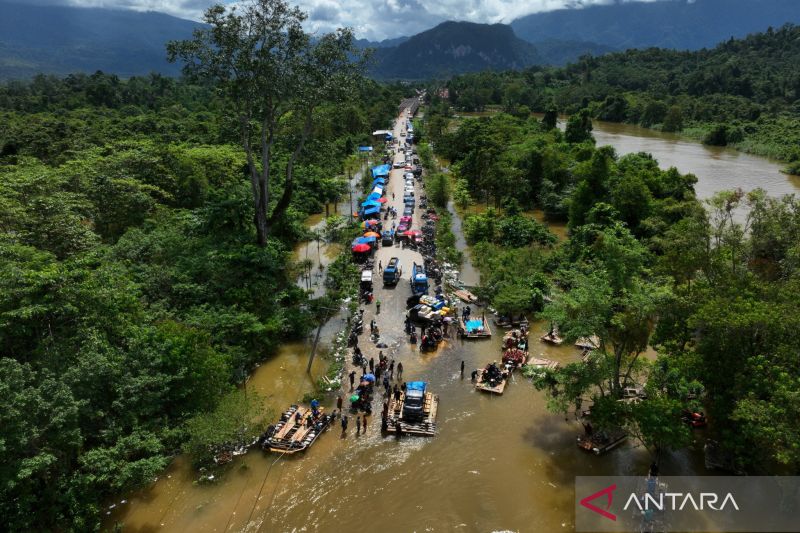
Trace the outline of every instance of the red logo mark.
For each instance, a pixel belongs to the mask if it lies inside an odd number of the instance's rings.
[[[580,500],[579,504],[600,515],[613,521],[616,521],[617,516],[607,511],[610,509],[613,499],[613,491],[617,489],[616,483]],[[605,495],[607,499],[606,509],[602,509],[589,502]]]

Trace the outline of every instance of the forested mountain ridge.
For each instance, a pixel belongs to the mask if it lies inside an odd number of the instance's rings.
[[[0,79],[15,79],[28,78],[40,73],[63,75],[79,72],[93,72],[100,70],[124,77],[147,74],[153,71],[169,75],[178,75],[179,67],[167,62],[164,46],[168,40],[189,38],[197,23],[156,12],[139,12],[117,9],[81,8],[62,6],[27,5],[20,1],[0,1]]]
[[[591,115],[602,120],[633,123],[669,131],[680,131],[711,144],[736,146],[744,150],[789,161],[800,160],[800,26],[787,25],[781,28],[726,41],[711,49],[690,52],[660,49],[632,50],[595,57],[586,57],[561,69],[533,67],[524,72],[488,73],[455,77],[449,83],[451,102],[459,109],[479,109],[488,104],[504,105],[508,109],[521,105],[542,112],[551,108],[570,114],[586,107]]]
[[[488,25],[464,22],[445,22],[431,29],[416,35],[396,47],[377,49],[371,75],[382,78],[425,79],[436,77],[447,77],[455,73],[488,70],[520,69],[543,61],[534,46],[516,37],[510,26],[499,24]]]
[[[534,43],[542,39],[580,39],[619,49],[656,47],[689,50],[711,47],[731,37],[742,37],[750,33],[784,25],[791,22],[800,23],[800,6],[793,0],[661,0],[654,2],[616,2],[603,5],[563,9],[527,15],[510,23],[519,37]]]

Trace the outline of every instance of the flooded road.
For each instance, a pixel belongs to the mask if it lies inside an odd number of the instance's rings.
[[[573,480],[576,475],[643,474],[652,460],[646,451],[628,444],[601,458],[578,450],[574,439],[584,430],[574,418],[551,414],[546,410],[545,397],[518,373],[500,397],[477,392],[470,381],[470,371],[500,357],[501,330],[493,326],[494,336],[488,340],[449,340],[434,353],[420,354],[402,332],[411,261],[422,259],[413,250],[388,247],[379,249],[378,259],[400,256],[404,270],[403,280],[394,288],[383,289],[376,281],[376,298],[382,301],[381,314],[375,314],[375,305],[367,306],[365,323],[375,316],[387,347],[384,352],[404,365],[404,380],[424,380],[440,398],[437,436],[431,439],[382,437],[379,416],[373,416],[367,432],[356,436],[353,422],[344,438],[337,427],[327,433],[304,455],[285,457],[254,450],[236,460],[217,484],[196,485],[197,474],[179,457],[152,487],[131,497],[108,518],[107,529],[120,522],[126,532],[176,531],[365,532],[380,531],[384,533],[476,531],[573,532]],[[312,378],[324,370],[324,362],[318,358],[310,378],[304,374],[309,348],[303,343],[288,345],[256,371],[247,386],[262,393],[273,410],[277,413],[312,389]],[[566,363],[579,360],[579,351],[571,346],[554,347],[537,341],[547,326],[535,322],[530,335],[531,355]],[[701,453],[687,451],[662,457],[661,470],[666,476],[703,472]],[[402,172],[393,170],[387,194],[400,193],[391,205],[402,206]],[[478,274],[469,262],[461,268],[461,278],[469,285],[478,283]],[[359,342],[367,357],[378,354],[364,333]],[[452,223],[461,248],[465,245],[457,216]],[[342,325],[334,320],[325,327],[324,340]],[[310,259],[318,259],[315,242],[306,249]],[[697,433],[696,449],[701,449],[702,435]],[[376,402],[383,402],[383,392],[376,392]],[[458,371],[463,360],[466,368],[464,377]]]

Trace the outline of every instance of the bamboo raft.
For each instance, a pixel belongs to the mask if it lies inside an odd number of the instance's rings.
[[[283,413],[279,422],[265,433],[262,446],[264,450],[282,453],[293,454],[305,450],[311,446],[316,440],[330,425],[330,418],[326,415],[322,414],[323,408],[320,408],[318,416],[313,420],[313,424],[310,428],[305,421],[311,412],[311,408],[293,405]],[[300,420],[297,419],[297,413],[300,413]]]
[[[494,319],[495,325],[502,328],[518,328],[522,326],[528,329],[529,325],[528,317],[522,316],[516,319],[513,318],[509,319],[505,319],[498,317]]]
[[[466,303],[474,303],[478,301],[478,297],[469,291],[465,289],[457,289],[453,290],[452,294],[460,299]]]
[[[593,335],[589,337],[581,337],[575,342],[575,346],[580,349],[585,350],[595,350],[599,348],[600,342],[599,337]]]
[[[459,319],[459,326],[461,335],[465,338],[471,339],[476,338],[490,338],[492,334],[488,321],[483,316],[482,318],[483,330],[472,330],[471,332],[467,330],[467,325],[462,316]]]
[[[563,344],[563,338],[560,337],[556,331],[551,332],[553,333],[548,333],[540,337],[540,341],[558,346],[559,345]]]
[[[532,357],[527,360],[526,365],[529,366],[544,370],[547,369],[553,370],[559,367],[559,362],[548,359]]]
[[[387,432],[391,434],[397,434],[397,430],[399,425],[401,435],[410,435],[434,437],[436,432],[436,418],[438,410],[439,397],[428,391],[426,391],[423,411],[425,418],[419,422],[409,422],[402,419],[402,414],[405,396],[405,394],[401,392],[400,399],[396,401],[392,395],[389,402],[389,409],[387,419]]]
[[[485,369],[478,369],[478,372],[475,387],[479,390],[496,394],[502,395],[508,381],[509,373],[494,387],[490,386],[487,382],[483,382],[482,377]]]

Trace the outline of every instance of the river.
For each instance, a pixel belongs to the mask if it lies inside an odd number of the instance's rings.
[[[496,397],[477,392],[470,382],[469,371],[500,357],[501,330],[489,340],[453,341],[433,353],[421,354],[402,335],[403,302],[409,291],[405,281],[394,290],[382,290],[376,282],[376,296],[383,301],[383,313],[374,316],[374,306],[368,306],[366,321],[375,316],[389,345],[388,353],[405,366],[405,380],[424,379],[440,397],[438,433],[434,439],[381,437],[378,416],[365,434],[356,436],[353,423],[343,439],[338,429],[326,433],[306,455],[281,458],[254,450],[237,460],[217,484],[199,485],[185,458],[178,458],[153,486],[132,496],[110,512],[106,527],[123,524],[126,532],[176,531],[361,532],[543,531],[573,531],[574,475],[642,474],[651,460],[647,452],[630,444],[599,458],[580,451],[574,442],[583,429],[575,419],[548,413],[543,396],[518,374],[503,396]],[[594,130],[599,144],[613,144],[619,153],[651,151],[662,164],[698,175],[698,193],[703,198],[722,188],[762,186],[772,195],[798,191],[798,182],[781,175],[775,163],[729,150],[710,148],[644,130],[599,123]],[[304,374],[308,345],[289,344],[256,371],[247,386],[264,394],[272,409],[279,411],[311,389],[311,379]],[[661,471],[667,475],[703,473],[702,454],[703,433],[696,433],[694,447],[662,458]],[[537,342],[546,325],[534,324],[530,335],[532,355],[567,362],[578,361],[579,351],[570,346],[555,347]],[[404,263],[414,259],[409,250],[382,248],[381,255],[400,255]],[[477,283],[477,273],[468,262],[462,269],[462,278],[469,283]],[[326,326],[322,339],[329,338],[341,325],[337,318]],[[298,252],[318,261],[316,243]],[[403,181],[395,171],[389,185],[395,190]],[[362,346],[369,357],[375,351],[362,336]],[[460,221],[452,223],[461,247]],[[315,377],[325,366],[318,361],[311,374]],[[466,377],[459,374],[460,361],[465,361]]]
[[[781,171],[784,165],[779,162],[748,154],[726,147],[712,147],[681,138],[678,134],[665,133],[632,125],[594,121],[592,130],[598,146],[611,145],[621,155],[640,152],[645,152],[653,155],[663,169],[676,167],[683,173],[692,173],[699,178],[695,188],[698,198],[709,199],[715,192],[739,188],[748,191],[761,187],[771,196],[779,196],[800,192],[800,177],[784,175]]]

